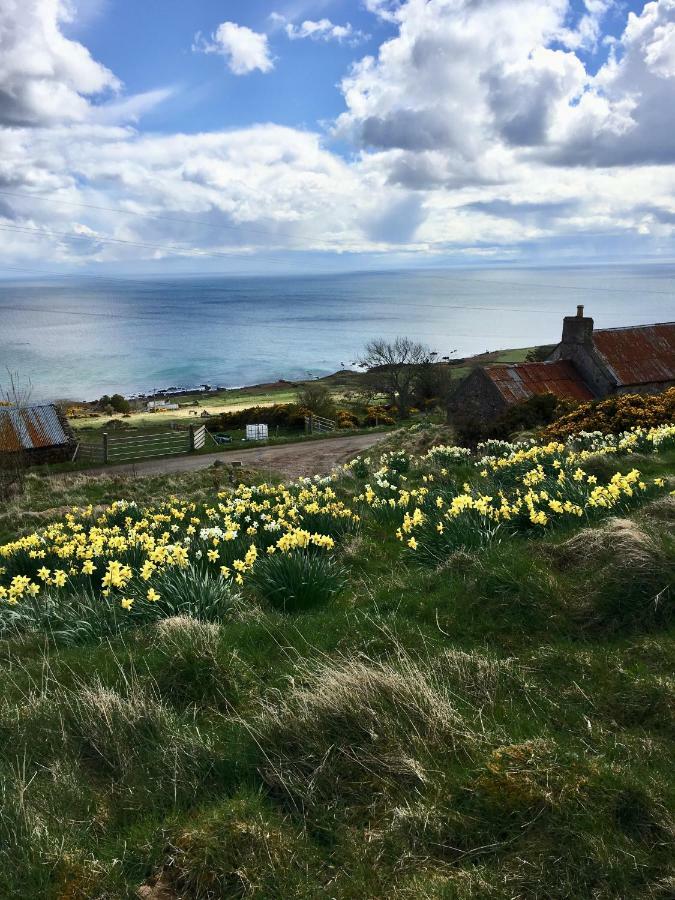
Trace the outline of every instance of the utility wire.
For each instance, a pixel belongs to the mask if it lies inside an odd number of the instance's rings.
[[[75,201],[68,201],[42,194],[14,192],[0,189],[0,195],[16,197],[24,200],[36,198],[48,202],[91,209],[180,224],[194,224],[218,230],[230,230],[240,233],[244,230],[270,239],[276,237],[268,231],[244,225],[216,224],[211,222],[146,213],[114,207],[101,206]],[[183,248],[173,245],[169,247],[130,240],[101,237],[97,235],[74,235],[69,232],[56,232],[42,231],[25,226],[10,226],[3,223],[0,228],[14,230],[22,229],[22,233],[42,233],[47,235],[126,244],[149,249],[158,249],[188,255],[192,253],[199,256],[216,256],[231,259],[235,256],[244,255],[246,251],[235,249],[232,254],[206,250],[199,248]],[[542,283],[519,282],[510,280],[494,280],[489,279],[479,279],[480,283],[510,286],[607,293],[635,294],[635,289],[623,288],[595,287],[569,284],[561,285]],[[640,292],[671,297],[675,296],[675,287],[669,291],[640,288]],[[288,262],[285,258],[265,256],[267,260]],[[258,193],[262,193],[252,186],[239,182],[244,187]],[[432,246],[443,246],[446,242],[424,242]],[[285,236],[283,241],[304,240],[290,236]],[[475,280],[455,276],[455,280],[475,282]],[[340,246],[339,242],[333,240],[329,242],[333,246]],[[327,248],[318,252],[327,252]],[[264,249],[256,251],[264,253]]]
[[[96,235],[83,235],[66,232],[0,224],[0,230],[30,235],[54,237],[125,245],[157,250],[190,258],[208,257],[223,258],[231,261],[245,255],[248,259],[253,257],[241,250],[228,253],[191,247],[186,248],[174,245],[161,245],[124,239],[104,237]],[[454,275],[454,270],[446,270],[453,273],[454,280],[484,287],[498,286],[561,290],[577,290],[583,292],[636,295],[636,293],[673,297],[675,293],[675,288],[671,291],[638,288],[634,289],[566,284],[537,283],[513,281],[509,279],[475,279]],[[265,260],[287,263],[287,258],[275,257],[264,254]],[[431,277],[441,278],[441,275],[432,275]],[[538,310],[543,313],[549,310]]]

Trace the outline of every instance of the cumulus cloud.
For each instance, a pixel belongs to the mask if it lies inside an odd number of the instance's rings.
[[[148,134],[130,124],[168,96],[168,89],[127,97],[115,75],[95,61],[83,46],[61,35],[65,7],[53,0],[0,0],[0,261],[126,264],[184,259],[187,266],[222,265],[223,258],[291,257],[298,251],[320,254],[423,253],[425,257],[487,255],[518,257],[539,248],[591,253],[592,248],[671,247],[675,233],[673,142],[673,31],[675,0],[654,0],[629,17],[606,62],[594,73],[587,70],[578,49],[599,42],[604,0],[587,0],[585,13],[571,21],[568,0],[481,0],[369,0],[370,11],[393,25],[377,56],[361,58],[342,81],[346,110],[335,125],[338,134],[352,143],[353,154],[342,156],[332,151],[327,134],[270,124],[198,134]],[[224,55],[234,72],[269,71],[273,64],[266,36],[223,22],[206,51]],[[326,40],[333,22],[313,32],[299,16],[283,21],[307,39]],[[41,101],[36,85],[60,102]],[[14,2],[11,28],[3,17]],[[261,40],[239,40],[242,30]]]
[[[86,120],[90,107],[89,98],[120,89],[120,83],[110,70],[92,58],[88,50],[82,44],[64,37],[60,26],[69,21],[73,13],[63,0],[4,0],[0,5],[0,122],[18,125],[32,125],[37,123]]]
[[[336,133],[371,151],[397,151],[391,176],[400,180],[411,172],[411,186],[424,187],[423,172],[429,170],[428,188],[439,182],[439,168],[444,170],[450,184],[460,172],[466,177],[483,178],[486,160],[499,147],[515,156],[523,152],[553,165],[608,166],[675,161],[675,0],[655,0],[646,4],[640,14],[630,13],[624,32],[605,63],[596,74],[589,73],[575,49],[597,43],[602,20],[609,7],[607,0],[586,0],[586,12],[572,29],[569,24],[569,0],[522,0],[516,6],[509,0],[411,0],[395,6],[373,0],[368,7],[397,21],[399,33],[381,46],[377,57],[364,57],[341,82],[347,110],[337,121]],[[440,165],[428,156],[434,152],[444,155]]]
[[[205,40],[201,34],[197,34],[192,49],[197,52],[212,53],[217,53],[225,57],[229,69],[236,75],[245,75],[257,70],[266,73],[271,71],[274,67],[274,61],[271,55],[267,35],[258,33],[247,27],[228,21],[220,24],[212,36],[210,41]]]
[[[655,0],[646,4],[640,14],[629,13],[627,24],[608,61],[593,78],[589,78],[585,92],[577,104],[568,104],[558,109],[555,123],[550,135],[546,156],[554,164],[573,165],[615,166],[654,163],[675,163],[675,0]]]

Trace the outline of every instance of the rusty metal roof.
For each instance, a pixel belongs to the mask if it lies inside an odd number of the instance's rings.
[[[593,335],[593,343],[604,359],[620,385],[625,386],[675,380],[675,322],[643,326],[596,330]]]
[[[566,360],[561,361],[526,363],[504,366],[491,366],[484,369],[485,373],[495,385],[504,399],[510,404],[524,401],[535,395],[550,393],[561,398],[582,401],[593,399],[593,395],[572,363]]]
[[[34,405],[25,407],[0,407],[0,452],[10,452],[63,445],[72,441],[72,436],[66,432],[55,405]]]

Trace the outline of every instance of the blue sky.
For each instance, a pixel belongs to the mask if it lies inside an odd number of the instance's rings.
[[[171,103],[163,104],[144,120],[144,127],[166,131],[195,131],[246,126],[266,121],[303,128],[318,128],[322,122],[336,118],[345,108],[338,85],[351,63],[368,53],[376,53],[379,45],[395,31],[390,23],[382,22],[367,12],[358,2],[282,3],[273,6],[262,0],[223,3],[216,0],[189,4],[181,0],[115,0],[109,0],[99,14],[82,27],[69,30],[90,49],[93,55],[120,76],[130,94],[173,85],[178,93]],[[222,21],[230,20],[259,32],[269,32],[269,42],[276,66],[269,76],[256,70],[244,79],[229,72],[221,56],[194,53],[191,49],[195,34],[211,35]],[[303,8],[311,19],[329,17],[337,23],[349,22],[367,37],[354,43],[333,41],[328,43],[309,40],[289,41],[283,30],[270,21],[270,10],[292,17],[303,20]]]
[[[0,271],[41,264],[59,271],[292,271],[467,264],[673,260],[675,226],[675,0],[401,0],[229,0],[26,0],[0,6]]]

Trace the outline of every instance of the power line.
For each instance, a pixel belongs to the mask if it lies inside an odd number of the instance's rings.
[[[218,230],[231,230],[239,233],[243,230],[269,239],[275,236],[268,231],[245,225],[218,224],[197,220],[146,213],[119,208],[89,204],[79,201],[70,201],[35,193],[27,194],[0,189],[0,195],[16,197],[22,199],[38,199],[48,202],[71,206],[77,206],[94,210],[111,212],[179,224],[194,224]],[[0,228],[25,233],[34,233],[71,238],[94,240],[100,242],[125,244],[150,249],[158,249],[188,255],[192,253],[198,256],[215,256],[231,259],[236,255],[244,255],[245,251],[235,249],[232,254],[195,248],[170,247],[143,242],[90,235],[74,235],[69,232],[60,232],[35,229],[25,226],[10,226],[3,223]],[[520,282],[509,280],[478,279],[481,284],[561,290],[572,290],[595,293],[635,294],[635,290],[626,288],[593,287],[573,284],[558,285],[547,283]],[[671,297],[675,296],[675,289],[668,291],[640,288],[640,292]],[[270,256],[266,254],[265,258],[270,261],[288,262],[284,258]],[[454,276],[456,281],[463,281],[475,284],[476,280]],[[259,190],[242,182],[237,182],[246,188],[262,194]],[[304,240],[290,236],[284,236],[284,242]],[[429,246],[443,246],[446,242],[424,242]],[[329,239],[330,247],[341,246],[340,242]]]
[[[174,245],[163,245],[124,239],[51,230],[4,224],[0,224],[0,230],[30,235],[53,237],[81,240],[151,249],[193,258],[206,257],[223,258],[230,261],[247,254],[242,250],[236,250],[231,253],[192,247],[182,247]],[[536,289],[575,290],[594,293],[627,294],[635,295],[636,290],[609,287],[523,282],[501,279],[473,279],[455,275],[453,270],[447,270],[452,273],[455,280],[485,287],[494,286],[520,287]],[[675,290],[667,291],[640,288],[639,293],[673,297]],[[288,259],[264,254],[264,258],[269,261],[287,263]],[[443,276],[433,275],[438,279]],[[550,312],[544,309],[539,312]]]
[[[269,240],[275,235],[269,231],[244,224],[240,225],[224,223],[215,223],[181,217],[177,217],[146,213],[115,207],[102,206],[76,201],[70,201],[39,194],[25,194],[1,189],[0,195],[15,197],[23,199],[32,199],[36,198],[45,202],[78,207],[99,211],[103,211],[160,221],[170,222],[176,224],[192,224],[217,230],[230,230],[239,233],[245,231],[251,234],[263,236]],[[306,239],[290,236],[284,236],[284,241],[303,241]],[[345,246],[345,244],[330,238],[330,245],[335,246]],[[250,188],[258,193],[262,193],[256,189]]]

